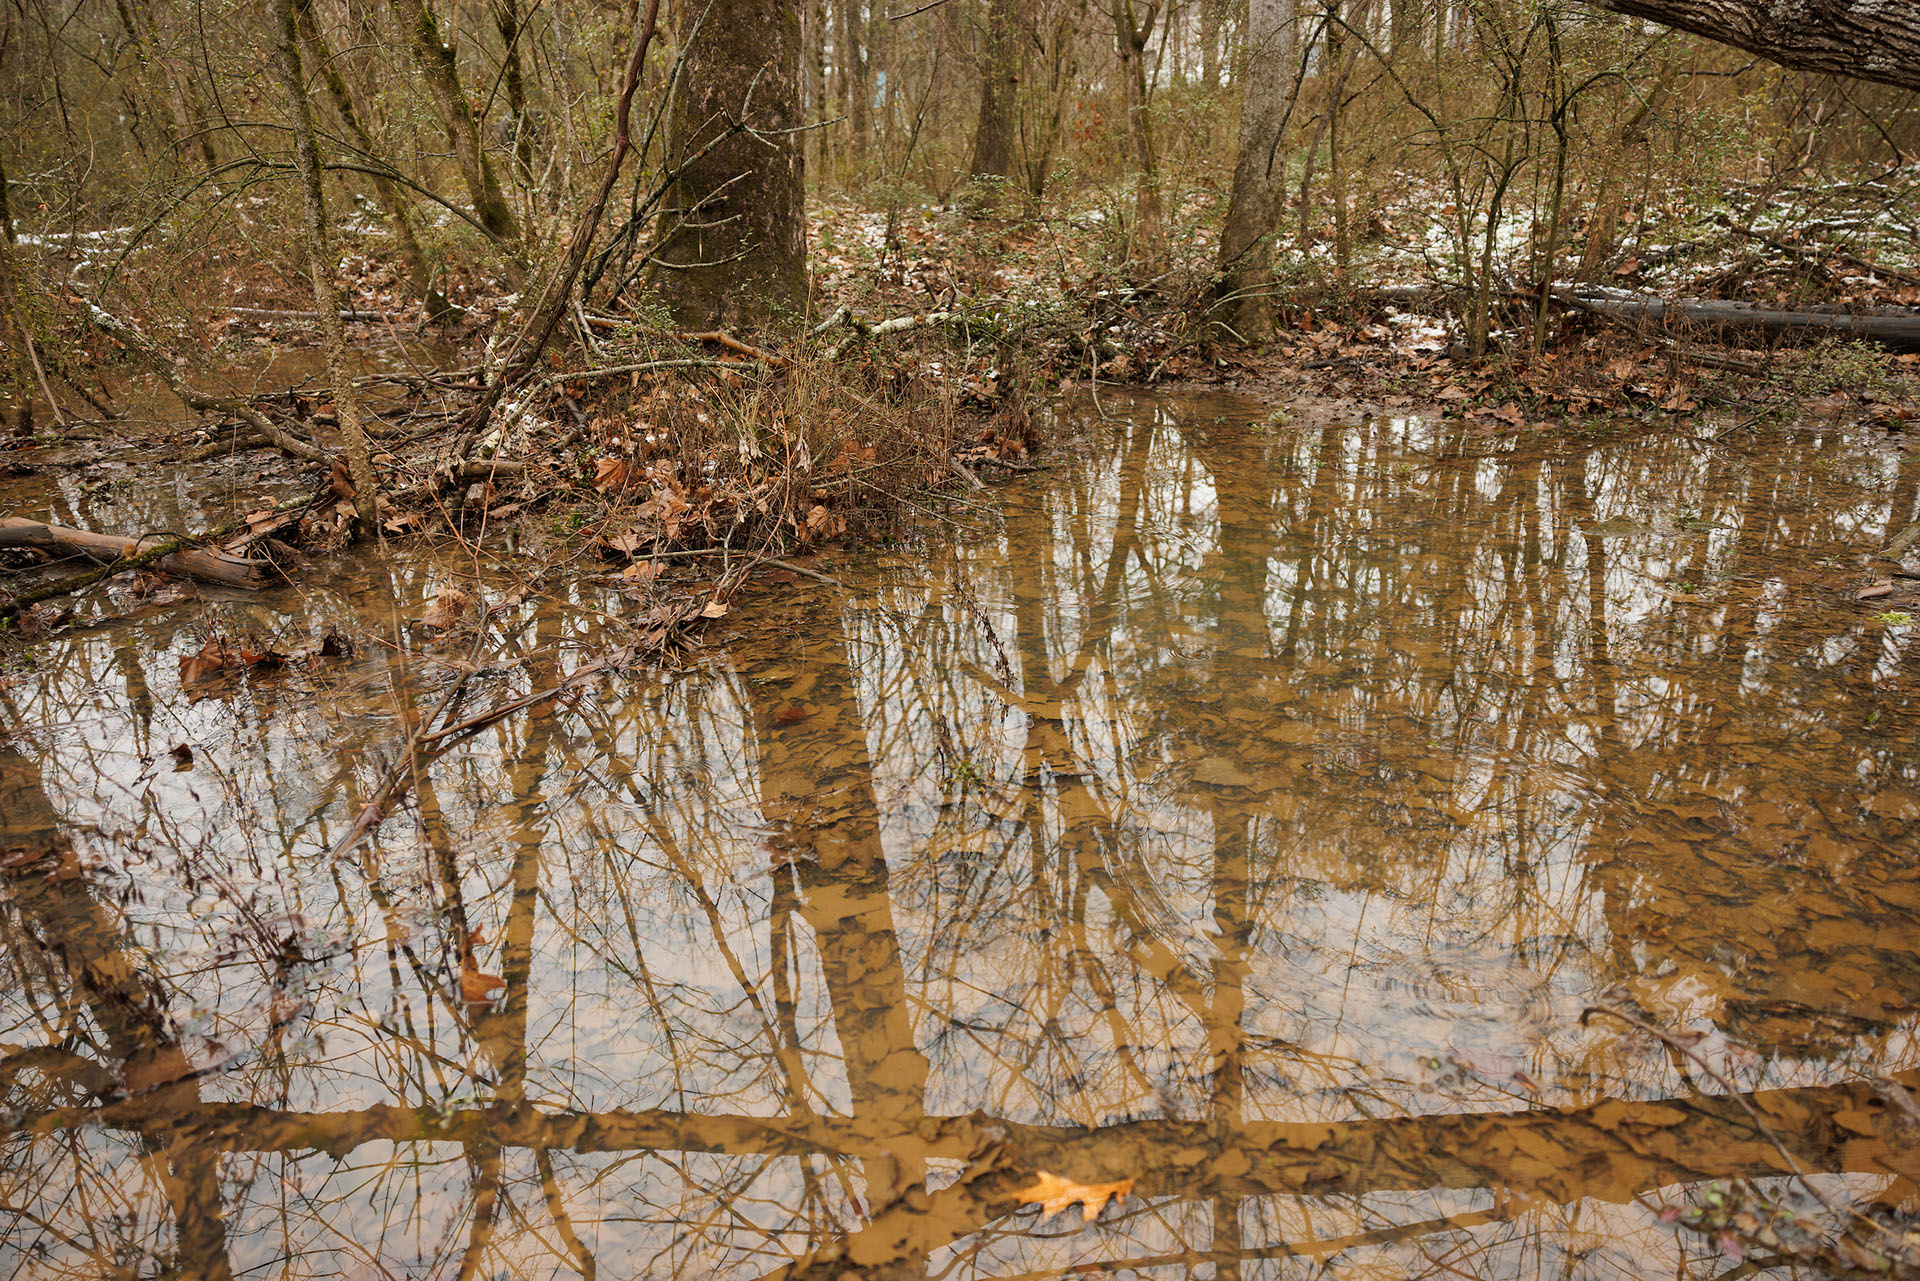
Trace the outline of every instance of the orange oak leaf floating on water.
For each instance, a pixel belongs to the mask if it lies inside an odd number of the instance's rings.
[[[506,981],[498,976],[479,971],[474,949],[486,942],[481,930],[473,929],[461,955],[460,987],[462,1000],[470,1006],[490,1008],[507,987]]]
[[[1131,1192],[1135,1179],[1129,1178],[1110,1183],[1084,1184],[1075,1182],[1040,1170],[1035,1184],[1015,1194],[1021,1203],[1038,1202],[1043,1208],[1041,1223],[1075,1202],[1081,1203],[1084,1222],[1090,1223],[1096,1218],[1110,1199],[1124,1200]]]

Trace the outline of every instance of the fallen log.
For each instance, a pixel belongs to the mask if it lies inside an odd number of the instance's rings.
[[[269,585],[275,574],[269,562],[248,559],[212,549],[185,547],[187,540],[171,536],[150,536],[140,539],[82,530],[18,517],[0,518],[0,547],[29,547],[66,555],[79,555],[108,566],[148,556],[153,567],[181,576],[244,589],[259,589]]]
[[[1619,291],[1590,288],[1554,287],[1549,297],[1566,305],[1611,319],[1666,328],[1715,329],[1765,336],[1770,339],[1802,339],[1832,336],[1859,338],[1899,350],[1920,351],[1920,311],[1901,308],[1880,308],[1856,311],[1822,308],[1783,310],[1764,308],[1752,303],[1712,300],[1667,300]]]

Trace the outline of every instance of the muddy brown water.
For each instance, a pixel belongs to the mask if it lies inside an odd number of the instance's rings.
[[[345,559],[261,598],[112,604],[109,620],[7,655],[1,685],[0,1270],[17,1277],[384,1277],[1719,1276],[1753,1261],[1672,1219],[1742,1181],[1804,1214],[1907,1205],[1919,1180],[1920,759],[1912,629],[1851,604],[1848,583],[1920,486],[1920,465],[1835,428],[1795,428],[1706,445],[1664,434],[1512,441],[1447,422],[1292,426],[1234,399],[1106,398],[1059,411],[1055,460],[906,550],[846,556],[742,598],[700,651],[514,716],[441,758],[367,844],[328,856],[402,741],[398,689],[430,703],[469,654],[406,623],[446,581],[512,589],[513,561],[418,557],[384,575]],[[612,635],[619,596],[509,607],[461,706],[472,711],[550,683]],[[186,692],[177,667],[214,626],[297,654],[332,629],[359,637],[357,653]],[[1135,1181],[1094,1223],[1017,1204],[1041,1170],[1080,1182]],[[210,502],[205,480],[98,493],[170,524],[165,502]],[[7,491],[9,506],[107,518],[39,479]],[[1618,1007],[1678,1038],[1668,1046],[1587,1008]]]

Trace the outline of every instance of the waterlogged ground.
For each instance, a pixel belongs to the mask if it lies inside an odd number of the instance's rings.
[[[740,600],[691,659],[626,673],[508,719],[445,756],[367,844],[329,856],[403,741],[400,690],[430,707],[474,649],[409,627],[428,595],[476,570],[451,558],[384,573],[342,561],[262,599],[163,604],[7,654],[1,697],[0,1271],[16,1277],[1277,1277],[1822,1275],[1815,1232],[1766,1220],[1765,1197],[1813,1221],[1911,1203],[1920,1174],[1920,718],[1912,630],[1851,602],[1862,555],[1914,509],[1920,466],[1829,429],[1516,442],[1446,422],[1290,428],[1243,402],[1107,398],[1060,413],[1081,441],[919,550],[838,559]],[[612,594],[505,608],[461,701],[466,713],[550,684],[618,635]],[[297,655],[340,632],[357,650],[183,691],[180,667],[214,625]],[[66,484],[9,491],[24,514],[174,523],[165,484],[82,495]],[[1041,1170],[1078,1182],[1135,1181],[1094,1223],[1017,1206]],[[513,576],[482,562],[482,587],[499,602]],[[1670,1035],[1662,1041],[1588,1007],[1603,1004]]]

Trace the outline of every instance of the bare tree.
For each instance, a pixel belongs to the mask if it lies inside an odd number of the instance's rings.
[[[969,170],[973,177],[1007,177],[1012,168],[1014,100],[1019,80],[1019,57],[1010,9],[1011,0],[989,0],[981,70],[980,105]]]
[[[657,261],[667,272],[664,291],[682,322],[710,327],[762,322],[781,312],[798,312],[807,298],[804,158],[798,131],[804,123],[799,91],[800,27],[798,7],[775,0],[713,0],[687,46],[674,114],[674,153],[683,159],[670,221]]]
[[[378,531],[376,485],[352,373],[347,360],[344,326],[332,273],[334,265],[329,239],[320,163],[298,49],[299,36],[293,0],[271,0],[271,26],[275,67],[284,97],[292,133],[302,212],[302,241],[338,420],[350,471],[357,514],[370,531]]]
[[[426,0],[390,0],[395,16],[408,33],[411,52],[449,141],[475,215],[482,227],[501,244],[511,247],[518,242],[519,229],[504,196],[497,175],[481,141],[479,118],[460,84],[455,46],[444,39]]]
[[[431,271],[414,227],[407,199],[395,181],[375,165],[371,177],[377,200],[393,234],[395,244],[416,296],[422,300],[429,316],[439,320],[454,311],[443,294],[433,286]],[[336,112],[352,143],[370,159],[384,164],[364,123],[350,88],[334,61],[319,26],[312,0],[294,0],[295,16],[307,46],[321,74]]]
[[[1214,323],[1242,341],[1256,343],[1272,336],[1272,254],[1285,180],[1281,138],[1297,85],[1293,0],[1249,0],[1247,33],[1248,55],[1243,83],[1240,126],[1232,189],[1219,249],[1219,283],[1213,315]]]
[[[1157,159],[1147,101],[1146,50],[1161,9],[1160,0],[1150,0],[1142,10],[1131,0],[1111,0],[1110,11],[1115,30],[1126,117],[1130,164],[1135,183],[1135,214],[1133,234],[1129,242],[1129,257],[1150,260],[1157,255],[1163,237],[1162,214],[1158,186]]]

